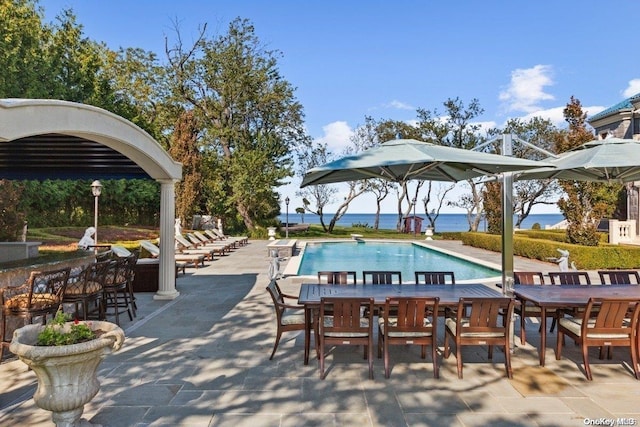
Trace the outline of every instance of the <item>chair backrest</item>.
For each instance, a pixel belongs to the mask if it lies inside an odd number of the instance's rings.
[[[514,284],[531,285],[541,285],[545,284],[544,280],[544,276],[542,272],[537,272],[528,271],[524,272],[514,272]]]
[[[458,306],[456,323],[459,325],[464,325],[464,333],[469,334],[478,334],[478,336],[486,334],[501,334],[506,333],[511,318],[513,313],[513,300],[510,298],[460,298]]]
[[[604,270],[598,272],[601,284],[640,284],[640,274],[635,270]]]
[[[358,298],[322,297],[320,303],[320,317],[319,326],[321,335],[332,334],[364,334],[371,335],[373,330],[374,298]],[[364,322],[360,321],[364,318],[368,320]]]
[[[178,235],[176,235],[175,238],[176,242],[184,249],[193,248],[195,245],[187,240],[184,236]]]
[[[198,247],[203,245],[206,243],[192,233],[187,233],[186,236],[188,241],[191,242],[192,246]]]
[[[595,338],[606,338],[607,335],[623,333],[633,333],[630,337],[635,335],[638,325],[638,319],[640,311],[640,303],[634,299],[602,298],[589,298],[584,314],[581,330],[583,337],[590,335]],[[628,321],[630,309],[632,310],[631,321]]]
[[[363,271],[363,284],[402,284],[401,271]]]
[[[26,284],[20,286],[5,288],[3,294],[3,304],[7,304],[12,305],[11,310],[27,312],[35,310],[40,311],[55,311],[62,301],[69,277],[71,268],[66,268],[42,272],[38,271],[32,272]]]
[[[590,278],[588,272],[584,271],[572,271],[568,272],[549,272],[548,274],[552,284],[561,285],[582,285],[591,284]]]
[[[454,272],[446,271],[415,271],[415,284],[455,284],[455,279]]]
[[[222,233],[218,230],[219,229],[214,228],[210,230],[212,231],[211,232],[216,235],[219,239],[225,239],[228,237]]]
[[[435,336],[437,328],[439,301],[438,297],[395,297],[391,298],[386,298],[383,316],[385,323],[385,333],[392,332],[396,332],[400,333],[405,332],[431,332]],[[397,321],[393,322],[389,322],[390,314]],[[430,321],[425,323],[425,319]]]
[[[277,316],[279,321],[283,311],[284,311],[284,307],[281,305],[285,304],[283,296],[280,288],[275,280],[271,280],[269,284],[266,288],[270,295],[272,299]]]
[[[194,231],[193,234],[194,235],[201,241],[206,243],[212,241],[213,239],[204,235],[204,234],[199,231]]]
[[[155,258],[159,256],[160,255],[160,251],[159,247],[149,241],[145,240],[141,240],[140,243],[141,248],[142,248],[149,252],[151,256]]]
[[[355,271],[319,271],[317,274],[318,278],[318,282],[324,284],[338,284],[342,285],[347,284],[355,284],[357,280]]]
[[[218,240],[222,240],[222,238],[215,233],[214,233],[212,229],[207,229],[203,232],[208,236],[214,241]]]

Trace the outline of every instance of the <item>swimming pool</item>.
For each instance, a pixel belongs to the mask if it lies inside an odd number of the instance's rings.
[[[297,276],[316,276],[318,271],[357,271],[358,280],[362,280],[362,270],[382,270],[401,271],[403,282],[414,282],[414,271],[453,271],[457,282],[487,279],[501,276],[501,271],[493,268],[476,263],[417,244],[405,242],[353,241],[342,241],[338,242],[307,242],[302,252],[297,272]]]

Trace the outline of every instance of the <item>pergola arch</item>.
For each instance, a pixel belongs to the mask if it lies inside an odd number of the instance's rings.
[[[142,178],[153,179],[161,183],[160,236],[172,236],[174,232],[175,204],[174,184],[182,178],[182,165],[172,159],[159,143],[143,130],[126,119],[98,107],[65,101],[36,99],[0,99],[0,179],[95,179]],[[172,238],[161,238],[159,289],[154,299],[174,299],[179,295],[175,287],[175,258]]]

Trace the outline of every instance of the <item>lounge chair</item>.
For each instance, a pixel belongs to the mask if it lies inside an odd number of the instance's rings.
[[[210,232],[214,235],[223,240],[231,239],[235,239],[236,240],[243,246],[247,244],[248,244],[248,236],[228,236],[220,232],[220,231],[216,229],[212,229],[210,230],[205,230],[206,233]]]
[[[198,237],[192,233],[187,233],[186,236],[187,240],[192,244],[194,248],[209,248],[213,249],[221,255],[223,255],[227,252],[231,252],[234,247],[231,243],[227,242],[219,241],[213,241],[203,240]]]
[[[191,234],[197,239],[205,244],[224,244],[229,245],[230,249],[237,249],[241,244],[240,240],[230,239],[220,239],[216,237],[206,236],[202,233],[198,231],[195,231]]]
[[[214,256],[216,253],[221,256],[224,255],[224,247],[213,247],[199,246],[192,243],[183,236],[175,236],[176,245],[176,249],[179,253],[192,254],[201,254],[205,256],[209,260],[214,260]]]
[[[195,254],[175,253],[176,266],[179,268],[184,268],[184,263],[193,264],[197,269],[201,264],[204,268],[204,260],[205,256],[201,254]],[[151,242],[146,240],[140,241],[140,246],[150,253],[152,258],[158,258],[160,254],[160,248]]]

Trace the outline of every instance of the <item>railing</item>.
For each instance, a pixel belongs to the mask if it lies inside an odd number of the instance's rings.
[[[609,221],[609,243],[613,244],[628,243],[636,243],[640,240],[636,234],[636,225],[635,221],[631,220],[623,221],[611,219]]]

